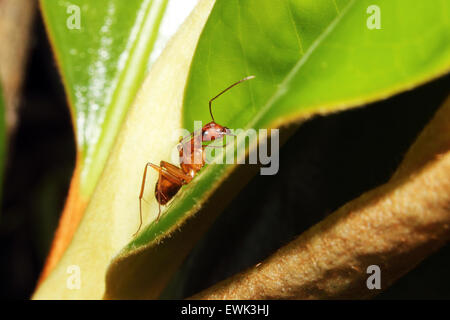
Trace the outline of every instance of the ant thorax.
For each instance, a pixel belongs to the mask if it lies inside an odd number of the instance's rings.
[[[178,145],[179,156],[181,169],[187,174],[193,178],[197,172],[204,166],[205,162],[205,154],[203,151],[203,147],[200,141],[197,142],[194,138]]]

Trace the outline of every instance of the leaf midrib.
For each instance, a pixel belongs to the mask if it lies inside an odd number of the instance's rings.
[[[129,56],[121,73],[117,81],[117,85],[113,93],[111,102],[108,106],[108,110],[103,124],[100,136],[91,155],[84,155],[91,158],[90,165],[82,170],[81,189],[82,193],[88,198],[92,193],[99,179],[115,138],[119,130],[113,130],[110,128],[120,127],[126,114],[127,108],[121,108],[120,105],[130,105],[145,75],[146,66],[148,61],[145,57],[149,55],[154,45],[157,35],[157,30],[151,26],[159,24],[168,2],[168,0],[158,0],[157,2],[153,1],[148,1],[146,10],[142,18],[142,22],[129,52]],[[153,30],[149,35],[145,35],[147,30]],[[142,41],[143,37],[148,39],[148,41]],[[144,46],[139,43],[146,42]]]

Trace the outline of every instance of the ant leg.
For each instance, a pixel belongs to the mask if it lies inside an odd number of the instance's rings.
[[[212,143],[208,144],[203,144],[202,147],[203,147],[207,148],[205,147],[218,148],[223,148],[228,146],[231,142],[226,143],[228,144],[216,146],[211,144]],[[222,136],[221,138],[214,140],[214,142],[220,140],[224,139],[223,138]]]
[[[162,168],[166,169],[168,173],[174,176],[179,179],[183,180],[184,183],[189,183],[192,179],[192,177],[184,173],[184,171],[182,171],[182,169],[172,164],[165,161],[161,161],[160,164],[161,168]]]
[[[147,163],[144,170],[139,198],[140,220],[139,229],[133,234],[133,238],[139,231],[142,226],[142,202],[145,186],[147,171],[148,167],[152,167],[153,168],[159,172],[159,177],[158,182],[162,175],[166,178],[173,183],[180,184],[182,184],[183,181],[177,177],[172,175],[168,172],[164,172],[161,168],[151,163]],[[160,198],[158,198],[159,207],[159,211],[158,218],[161,212]],[[158,192],[158,195],[160,195],[160,192]],[[159,184],[158,187],[159,189]]]
[[[141,188],[139,196],[139,202],[140,218],[140,222],[139,226],[137,230],[133,235],[133,238],[139,232],[142,225],[142,201],[145,185],[146,178],[147,172],[148,166],[149,168],[150,163],[147,163],[145,167],[141,185]]]
[[[158,215],[156,219],[156,221],[160,221],[159,220],[161,213],[161,202],[160,204],[161,198],[161,194],[159,188],[159,183],[158,186],[158,200],[157,198],[159,207]]]
[[[176,174],[167,169],[168,168],[163,165],[163,163],[167,164],[167,162],[161,161],[160,166],[155,165],[151,163],[146,164],[158,171],[161,175],[168,179],[171,182],[175,184],[183,184],[184,180],[183,181],[183,177],[178,174]],[[181,171],[180,167],[178,169]],[[176,168],[178,167],[173,166]]]

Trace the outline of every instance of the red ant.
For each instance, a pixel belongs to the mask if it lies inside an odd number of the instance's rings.
[[[138,229],[134,235],[138,233],[142,225],[142,203],[147,171],[148,167],[152,167],[159,172],[159,177],[155,187],[155,196],[159,205],[159,212],[156,219],[158,222],[161,212],[161,205],[167,204],[176,194],[182,186],[189,183],[205,164],[205,149],[208,145],[201,144],[202,148],[195,148],[196,143],[195,138],[196,133],[194,132],[189,135],[181,139],[178,148],[180,160],[180,168],[174,165],[165,161],[160,161],[160,166],[150,163],[146,164],[143,176],[139,198],[140,220],[140,224]],[[233,84],[222,91],[216,96],[209,100],[209,109],[212,121],[201,128],[201,142],[208,142],[221,139],[226,135],[232,135],[231,130],[216,123],[213,116],[211,107],[214,100],[233,87],[243,82],[254,78],[254,76],[249,76]],[[184,154],[184,150],[194,150],[189,154]],[[195,159],[201,159],[201,163],[196,163]]]

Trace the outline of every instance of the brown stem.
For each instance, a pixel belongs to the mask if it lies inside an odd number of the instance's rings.
[[[446,243],[450,236],[450,100],[449,98],[411,148],[397,171],[388,183],[370,191],[348,203],[261,263],[214,286],[192,297],[192,299],[324,299],[347,298],[368,298],[380,292],[406,273],[426,257]],[[366,282],[369,276],[366,269],[371,265],[378,265],[381,270],[381,290],[368,289]]]

